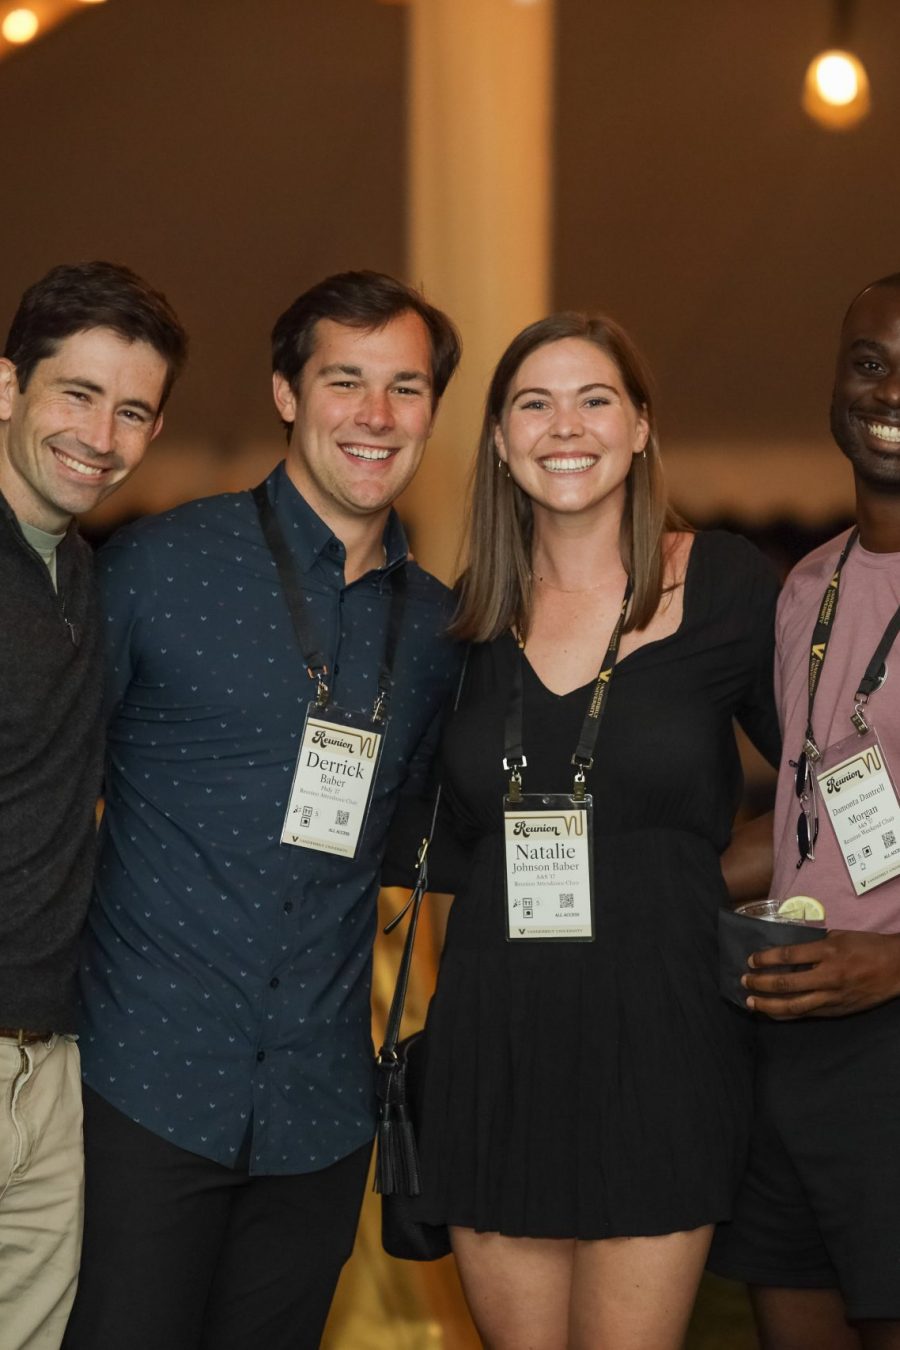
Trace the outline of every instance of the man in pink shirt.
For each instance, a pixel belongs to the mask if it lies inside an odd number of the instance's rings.
[[[744,979],[748,1007],[760,1014],[758,1097],[751,1162],[732,1224],[721,1228],[710,1264],[715,1271],[748,1281],[764,1350],[900,1350],[900,791],[900,646],[894,640],[900,621],[900,272],[868,286],[850,305],[842,327],[831,411],[832,436],[854,469],[858,527],[812,552],[787,579],[778,609],[776,680],[785,746],[776,799],[773,897],[813,896],[825,907],[827,934],[811,945],[772,948],[754,955]]]

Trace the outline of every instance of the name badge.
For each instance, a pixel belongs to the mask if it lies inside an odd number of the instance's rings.
[[[331,704],[323,711],[313,703],[309,705],[281,837],[283,844],[350,858],[354,857],[366,822],[381,753],[385,721],[375,725],[367,714],[350,712]]]
[[[900,808],[895,787],[874,727],[862,735],[854,735],[826,750],[816,772],[820,798],[833,828],[856,894],[862,895],[900,874]]]
[[[504,820],[506,875],[507,936],[510,941],[592,941],[594,937],[593,893],[592,798],[588,795],[581,801],[568,794],[524,794],[517,800],[504,797]]]

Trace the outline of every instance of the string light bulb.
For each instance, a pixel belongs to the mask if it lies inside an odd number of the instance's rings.
[[[806,73],[803,92],[803,106],[808,115],[828,129],[837,130],[851,129],[866,117],[871,107],[870,88],[867,74],[861,62],[851,51],[830,49],[819,54],[810,64]]]
[[[27,43],[33,39],[37,33],[39,26],[38,18],[32,10],[27,8],[18,8],[7,13],[0,26],[0,31],[5,39],[10,43],[20,45]]]
[[[814,58],[807,69],[803,85],[802,106],[809,116],[826,129],[838,131],[851,129],[866,117],[871,107],[869,80],[864,66],[851,49],[851,36],[854,0],[834,0],[831,40],[829,47]]]

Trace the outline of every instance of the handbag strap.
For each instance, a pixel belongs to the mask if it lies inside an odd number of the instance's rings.
[[[427,890],[428,876],[428,853],[435,830],[442,792],[442,783],[438,783],[427,836],[423,839],[418,852],[416,881],[410,898],[398,914],[393,917],[383,930],[386,935],[392,932],[407,913],[411,911],[405,942],[387,1020],[382,1046],[377,1055],[377,1063],[394,1062],[397,1058],[396,1048],[399,1039],[408,986],[420,908]],[[459,705],[470,652],[467,648],[461,669],[452,711],[456,712]]]

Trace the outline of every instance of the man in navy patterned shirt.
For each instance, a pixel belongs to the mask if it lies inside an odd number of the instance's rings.
[[[297,299],[273,331],[274,398],[288,436],[287,458],[266,481],[260,500],[244,492],[195,502],[122,531],[102,553],[111,711],[106,815],[82,972],[88,1187],[82,1283],[65,1345],[93,1350],[244,1350],[318,1346],[337,1276],[352,1246],[373,1134],[369,985],[380,861],[397,794],[428,760],[438,714],[454,681],[458,657],[445,635],[450,595],[412,562],[393,504],[420,464],[440,398],[459,357],[453,324],[416,292],[384,275],[362,272],[332,276]],[[358,768],[345,758],[344,743],[374,744],[372,730],[382,735],[382,750],[358,844],[333,841],[352,829]],[[305,848],[304,820],[314,812],[293,776],[315,761],[323,795],[336,799],[329,845]],[[315,751],[303,728],[306,716],[323,718],[325,743]],[[370,715],[380,696],[390,704],[386,722]],[[327,688],[328,706],[310,708],[310,700]]]

